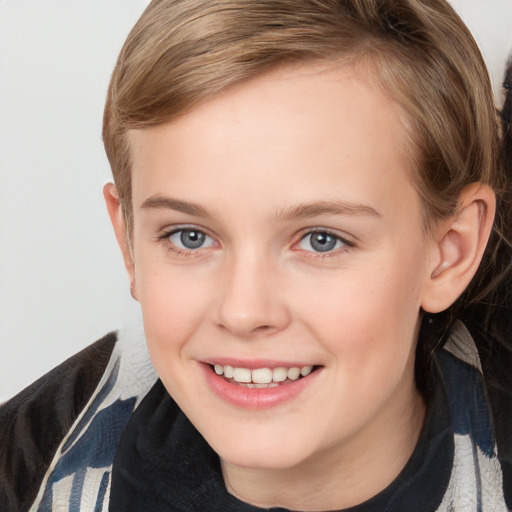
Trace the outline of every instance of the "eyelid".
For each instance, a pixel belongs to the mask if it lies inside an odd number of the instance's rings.
[[[298,240],[292,246],[307,253],[311,253],[314,257],[325,258],[337,255],[337,254],[345,252],[356,245],[354,241],[349,237],[338,232],[332,229],[320,227],[315,227],[302,230],[298,235]],[[323,252],[311,250],[311,251],[298,248],[299,244],[308,236],[316,233],[322,233],[334,237],[342,243],[342,247],[328,251]]]
[[[160,230],[155,237],[158,243],[164,243],[169,251],[181,255],[190,255],[200,253],[202,249],[207,249],[214,245],[218,246],[219,244],[214,236],[206,229],[197,225],[189,224],[182,225],[169,226]],[[213,243],[204,247],[202,246],[196,249],[181,247],[172,242],[169,238],[173,235],[187,230],[200,232],[213,241]]]
[[[189,230],[195,231],[199,231],[212,238],[215,238],[209,231],[209,230],[201,226],[193,224],[177,224],[175,225],[167,226],[161,229],[156,233],[155,238],[162,239],[167,237],[177,232]]]

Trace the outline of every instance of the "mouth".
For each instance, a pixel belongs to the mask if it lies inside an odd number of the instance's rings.
[[[219,376],[228,382],[243,387],[261,389],[278,387],[287,384],[293,383],[306,377],[320,368],[316,366],[267,367],[248,369],[250,368],[236,367],[229,365],[213,364],[209,367]]]
[[[224,402],[239,409],[262,410],[278,406],[294,399],[309,390],[308,399],[314,399],[314,394],[311,390],[317,389],[315,383],[319,381],[319,377],[322,373],[323,365],[303,365],[291,363],[287,365],[277,362],[273,364],[269,361],[252,362],[245,367],[241,361],[238,365],[235,361],[208,361],[201,364],[208,385],[211,391]]]

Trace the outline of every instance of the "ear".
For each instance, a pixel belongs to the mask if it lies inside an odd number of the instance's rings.
[[[119,195],[115,186],[111,183],[107,183],[103,188],[103,192],[109,214],[118,244],[121,250],[124,262],[130,281],[130,291],[133,298],[137,300],[134,259],[129,240],[125,220],[119,200]]]
[[[488,185],[480,183],[473,183],[465,188],[459,198],[459,206],[455,215],[449,219],[440,222],[434,232],[435,257],[429,270],[430,274],[422,296],[422,309],[428,312],[436,313],[444,310],[451,306],[463,292],[475,274],[481,261],[492,228],[495,212],[495,195],[493,191]]]

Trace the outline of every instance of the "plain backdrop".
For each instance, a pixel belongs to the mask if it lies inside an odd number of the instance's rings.
[[[123,266],[103,202],[102,185],[111,178],[101,139],[102,110],[110,73],[127,33],[147,4],[147,0],[0,0],[0,402],[14,394],[57,364],[107,332],[121,326],[138,313],[138,306],[130,297]],[[506,56],[512,48],[512,0],[453,0],[453,4],[473,31],[488,62],[498,98]]]

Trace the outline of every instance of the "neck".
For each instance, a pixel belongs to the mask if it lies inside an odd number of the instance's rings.
[[[381,418],[377,418],[362,431],[337,446],[327,448],[293,467],[284,469],[260,469],[237,467],[225,461],[221,461],[223,475],[227,490],[240,500],[263,508],[279,507],[310,512],[346,508],[360,504],[384,490],[398,475],[409,459],[417,443],[425,415],[425,403],[413,384],[407,391],[406,407],[400,399],[395,406],[384,411]]]

